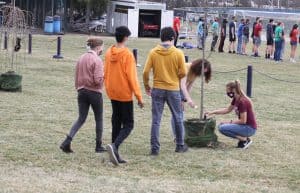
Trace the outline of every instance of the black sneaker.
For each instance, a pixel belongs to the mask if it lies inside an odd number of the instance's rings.
[[[179,153],[183,153],[188,151],[188,146],[186,145],[176,145],[176,147],[175,152]]]
[[[227,52],[231,54],[233,52],[231,51]]]
[[[231,52],[234,54],[237,52],[235,51]]]
[[[244,141],[239,141],[236,148],[243,148]]]
[[[120,165],[119,164],[118,160],[115,153],[116,150],[114,149],[116,149],[114,144],[108,144],[107,146],[107,150],[109,154],[110,161],[116,166]]]
[[[121,158],[121,157],[118,151],[115,151],[115,154],[117,159],[120,164],[124,164],[128,162],[127,161]]]
[[[107,151],[105,147],[101,146],[97,146],[96,144],[95,152],[98,153],[102,153]]]
[[[252,140],[250,138],[246,138],[248,139],[242,143],[242,147],[240,148],[245,149],[246,149],[252,144]]]
[[[158,156],[159,155],[159,151],[151,150],[150,155],[153,156]]]

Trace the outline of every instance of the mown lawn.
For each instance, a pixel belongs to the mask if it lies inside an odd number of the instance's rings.
[[[281,193],[300,192],[300,96],[300,84],[281,82],[271,79],[254,72],[253,83],[253,100],[259,124],[258,132],[253,138],[254,144],[247,150],[235,149],[236,141],[224,137],[217,133],[220,141],[226,143],[226,147],[222,149],[190,149],[188,153],[182,154],[174,153],[175,145],[172,138],[170,124],[170,112],[165,110],[161,128],[161,154],[154,158],[149,156],[150,141],[151,107],[150,98],[144,94],[145,106],[143,110],[135,106],[135,128],[132,134],[121,147],[121,153],[130,163],[115,168],[109,161],[107,154],[94,154],[94,142],[95,134],[93,117],[90,113],[86,123],[74,139],[72,146],[75,153],[70,155],[62,153],[58,147],[73,123],[77,117],[77,107],[76,94],[73,83],[75,62],[81,54],[85,52],[85,42],[88,36],[82,35],[63,35],[63,60],[53,60],[51,56],[55,54],[55,36],[48,36],[36,35],[33,41],[33,54],[27,57],[27,63],[23,68],[23,93],[12,93],[0,92],[0,192],[116,192],[127,193],[135,192],[139,193],[148,192],[160,193],[187,192],[191,193],[210,192],[276,192]],[[300,63],[292,64],[288,62],[279,63],[243,56],[213,53],[209,59],[213,65],[214,71],[226,71],[244,68],[251,64],[255,69],[281,79],[295,81],[300,81]],[[239,79],[246,88],[246,70],[240,72],[230,73],[214,73],[211,83],[205,85],[205,111],[227,106],[230,101],[225,94],[225,84],[232,80]],[[143,65],[150,49],[158,43],[158,39],[131,39],[128,46],[132,48],[138,48],[139,54],[138,62]],[[104,142],[109,143],[111,139],[111,125],[110,121],[111,111],[110,102],[104,94]],[[192,95],[196,102],[200,104],[200,80],[195,85]],[[195,118],[199,116],[199,109],[192,109],[186,108],[185,118]],[[183,50],[192,59],[198,58],[200,54],[198,50]],[[216,117],[218,122],[234,118],[234,114],[222,117]],[[106,48],[114,42],[112,37],[104,37]],[[142,87],[142,68],[138,68],[140,82]],[[286,59],[290,51],[286,51]]]

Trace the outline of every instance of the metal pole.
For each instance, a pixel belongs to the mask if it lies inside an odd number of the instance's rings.
[[[137,58],[138,50],[137,49],[133,49],[133,53],[135,60],[137,66],[138,63]]]
[[[201,98],[200,102],[201,100],[200,107],[200,119],[201,121],[204,117],[204,68],[205,52],[205,44],[206,36],[207,16],[207,1],[206,3],[204,19],[203,35],[202,46],[202,62],[201,79]]]
[[[32,35],[30,32],[29,36],[28,45],[28,54],[32,54]]]
[[[252,81],[253,69],[252,65],[249,65],[247,71],[247,95],[248,97],[252,97]]]
[[[59,37],[61,36],[57,37],[57,54],[53,56],[53,58],[58,59],[62,59],[63,57],[61,54],[61,37]]]
[[[4,49],[7,50],[8,46],[8,36],[7,31],[5,31],[4,40]]]
[[[188,63],[189,61],[189,56],[185,55],[185,62]]]

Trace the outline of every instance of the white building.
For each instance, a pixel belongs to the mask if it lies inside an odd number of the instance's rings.
[[[128,26],[132,34],[131,37],[142,37],[146,36],[159,37],[160,30],[164,27],[173,25],[173,15],[174,15],[173,11],[166,10],[166,3],[157,3],[144,1],[132,0],[121,0],[117,1],[115,0],[111,0],[108,6],[107,15],[107,32],[111,33],[115,32],[116,27],[121,26]]]

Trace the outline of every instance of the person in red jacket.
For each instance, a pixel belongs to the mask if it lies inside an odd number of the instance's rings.
[[[176,34],[176,36],[174,40],[174,45],[175,47],[177,46],[178,36],[179,38],[180,27],[181,23],[179,15],[178,17],[177,15],[174,19],[173,24],[173,28]]]
[[[290,33],[290,40],[291,50],[290,57],[290,61],[294,63],[296,62],[295,57],[295,55],[297,47],[299,32],[297,23],[296,25],[295,23]]]
[[[79,116],[76,122],[75,122],[66,138],[60,146],[63,152],[68,153],[72,153],[71,142],[75,135],[84,123],[87,117],[89,111],[90,105],[94,113],[95,120],[96,124],[96,146],[95,151],[98,153],[106,151],[102,144],[103,120],[103,101],[102,97],[104,73],[103,70],[103,63],[99,56],[103,50],[103,41],[99,38],[91,38],[87,40],[87,45],[90,49],[88,52],[82,55],[77,63],[76,67],[75,82],[75,87],[78,93],[78,100]]]

